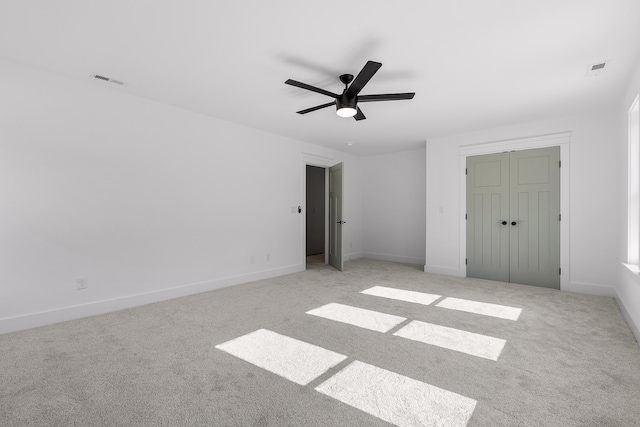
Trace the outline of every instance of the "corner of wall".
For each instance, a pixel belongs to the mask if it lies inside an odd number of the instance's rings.
[[[621,264],[619,280],[617,284],[615,298],[625,320],[634,334],[638,342],[640,342],[640,275],[628,268],[625,264]]]
[[[565,285],[561,285],[561,291],[572,292],[598,296],[613,297],[614,299],[617,295],[615,287],[611,286],[570,281]]]

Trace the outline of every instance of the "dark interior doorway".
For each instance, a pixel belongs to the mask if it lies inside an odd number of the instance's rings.
[[[325,254],[325,180],[326,168],[307,165],[306,168],[306,256]]]

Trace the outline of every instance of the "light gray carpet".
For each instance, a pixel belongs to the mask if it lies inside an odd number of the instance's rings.
[[[188,426],[384,426],[388,423],[313,390],[319,380],[303,387],[219,350],[215,346],[259,329],[266,329],[349,356],[349,360],[358,360],[472,398],[478,402],[468,426],[640,426],[640,349],[613,299],[496,282],[431,275],[414,266],[362,259],[347,263],[343,274],[314,261],[305,272],[223,289],[174,300],[0,336],[0,426],[124,426],[147,425]],[[497,362],[309,315],[304,312],[333,302],[359,307],[508,340]],[[517,322],[360,294],[362,290],[378,285],[523,308]]]

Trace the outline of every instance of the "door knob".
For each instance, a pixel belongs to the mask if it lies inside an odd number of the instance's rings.
[[[337,224],[346,224],[346,221],[338,221]]]
[[[507,221],[502,221],[501,224],[503,225],[507,225]]]
[[[516,221],[512,221],[511,224],[512,226],[516,226],[517,224],[517,222]]]

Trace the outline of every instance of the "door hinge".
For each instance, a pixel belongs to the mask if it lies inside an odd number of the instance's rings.
[[[559,168],[561,168],[561,160],[559,160]]]
[[[559,268],[559,275],[561,275],[561,268]]]
[[[466,167],[465,169],[465,175],[469,174],[468,173],[468,169]]]
[[[561,221],[561,214],[559,214],[559,221]]]
[[[468,261],[466,257],[465,260],[465,265],[467,265]]]
[[[467,220],[467,215],[465,212],[465,220]]]

